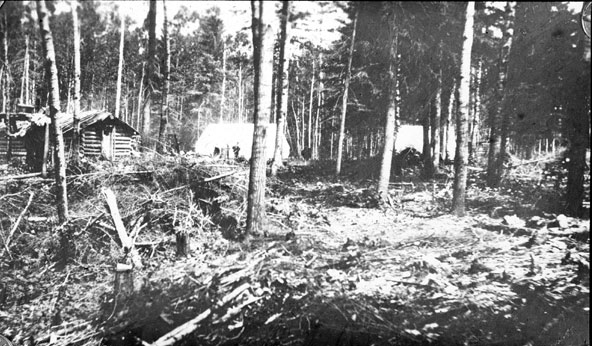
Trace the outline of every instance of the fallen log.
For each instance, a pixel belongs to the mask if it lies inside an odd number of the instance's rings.
[[[42,175],[42,173],[41,172],[37,172],[35,173],[30,173],[18,175],[12,175],[1,177],[0,176],[0,181],[9,180],[13,180],[26,179],[34,177],[38,177]]]
[[[1,255],[0,256],[1,257],[3,256],[5,251],[7,251],[10,257],[12,257],[9,250],[9,247],[11,239],[19,225],[24,215],[27,211],[32,201],[34,196],[34,192],[30,192],[29,199],[25,207],[18,217],[9,234],[9,235],[4,243],[4,248]]]

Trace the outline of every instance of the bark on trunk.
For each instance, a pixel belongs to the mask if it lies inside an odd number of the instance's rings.
[[[467,3],[466,20],[464,29],[461,67],[459,93],[459,110],[457,118],[457,139],[455,161],[454,165],[455,169],[455,176],[453,188],[453,193],[452,212],[458,216],[465,216],[465,195],[467,175],[467,156],[468,152],[467,143],[467,120],[469,103],[471,56],[473,41],[473,29],[475,6],[474,2]]]
[[[437,79],[437,85],[438,85],[434,104],[435,108],[432,113],[431,124],[431,139],[430,143],[431,147],[432,162],[431,165],[434,171],[434,173],[437,172],[440,162],[439,158],[440,158],[439,152],[440,142],[440,135],[442,107],[441,108],[442,90],[442,72],[440,69]]]
[[[125,28],[125,19],[123,15],[120,15],[121,24],[120,25],[120,37],[119,52],[119,56],[116,89],[115,109],[114,116],[116,118],[120,118],[121,102],[121,89],[123,69],[123,52],[124,48]]]
[[[78,1],[71,1],[71,8],[73,21],[74,41],[74,84],[73,107],[73,124],[72,147],[72,161],[74,165],[78,164],[80,156],[80,91],[81,87],[80,82],[81,69],[80,46],[80,25],[79,25],[77,9],[78,5]]]
[[[433,176],[433,170],[431,154],[430,137],[430,129],[431,115],[433,111],[432,106],[433,101],[429,101],[430,103],[427,111],[424,117],[422,127],[423,125],[423,142],[422,151],[424,167],[423,172],[423,177],[426,179],[431,179]]]
[[[398,45],[397,41],[398,37],[394,32],[394,19],[389,25],[391,32],[391,41],[389,59],[389,70],[388,68],[389,80],[388,105],[386,117],[386,122],[384,136],[384,144],[382,154],[380,173],[378,187],[378,192],[384,202],[388,202],[388,190],[391,173],[392,160],[396,135],[396,120],[398,116],[397,111],[397,93],[398,85],[397,81],[398,55]]]
[[[290,56],[289,51],[289,25],[290,1],[284,0],[281,13],[281,24],[280,45],[278,75],[277,107],[276,114],[277,125],[273,159],[271,167],[271,175],[275,176],[279,167],[283,167],[282,156],[282,147],[284,136],[286,119],[288,107],[289,75],[288,77]]]
[[[266,175],[265,141],[268,122],[270,118],[273,64],[273,43],[274,35],[271,23],[274,12],[274,4],[266,1],[254,1],[251,3],[253,16],[252,21],[255,75],[254,92],[254,129],[250,171],[249,187],[247,198],[247,235],[259,234],[263,229],[265,218],[265,202],[264,195],[265,191]]]
[[[156,52],[156,40],[155,36],[156,16],[156,0],[150,0],[150,5],[148,15],[148,29],[149,33],[148,46],[146,53],[146,87],[145,100],[143,108],[143,121],[142,125],[143,147],[150,147],[149,139],[150,137],[151,117],[151,112],[153,88],[154,63]]]
[[[163,13],[164,17],[163,32],[165,47],[164,82],[161,107],[160,121],[159,136],[158,140],[160,153],[164,153],[166,148],[166,137],[168,122],[168,115],[169,111],[168,106],[168,97],[170,86],[170,41],[168,33],[168,23],[166,1],[163,1]]]
[[[223,122],[224,116],[225,95],[226,83],[226,45],[224,40],[223,39],[223,43],[222,70],[222,80],[221,91],[220,108],[219,113],[220,111],[219,122],[221,123]]]
[[[40,26],[43,50],[45,57],[45,68],[47,81],[49,85],[49,110],[51,121],[51,128],[54,139],[55,161],[56,200],[59,223],[65,223],[68,219],[68,208],[66,178],[66,167],[64,147],[64,143],[61,126],[57,122],[57,116],[60,111],[59,90],[58,78],[54,47],[52,35],[49,23],[49,15],[46,6],[45,1],[39,0],[37,3],[37,10]]]
[[[497,108],[491,118],[490,143],[490,150],[488,160],[487,182],[490,187],[497,187],[500,183],[503,172],[503,163],[506,152],[506,148],[509,116],[507,112],[503,113],[503,108],[505,101],[505,88],[507,79],[508,67],[508,60],[512,44],[513,30],[513,26],[515,14],[514,2],[507,2],[504,35],[504,40],[500,51],[499,68],[497,95]]]
[[[346,74],[342,104],[342,109],[340,121],[340,128],[338,140],[337,149],[336,175],[340,175],[341,171],[343,154],[343,144],[345,136],[345,126],[347,110],[348,93],[351,76],[351,68],[352,62],[355,43],[355,39],[359,9],[356,9],[356,12],[354,16],[353,30],[352,35],[349,52],[348,63]]]

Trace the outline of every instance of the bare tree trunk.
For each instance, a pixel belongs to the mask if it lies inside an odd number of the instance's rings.
[[[502,113],[505,100],[505,87],[507,79],[508,67],[508,60],[512,44],[513,28],[515,13],[513,2],[507,2],[503,44],[500,50],[499,69],[497,96],[497,109],[491,116],[490,143],[487,174],[487,184],[491,187],[495,187],[499,185],[503,172],[503,162],[506,151],[505,146],[507,141],[504,131],[507,135],[508,118]]]
[[[144,92],[143,84],[145,72],[145,61],[142,65],[142,74],[141,76],[139,89],[138,96],[137,111],[136,128],[140,128],[141,121],[142,117],[142,95]]]
[[[458,85],[456,81],[454,81],[451,88],[448,109],[448,117],[447,121],[445,125],[446,138],[445,156],[445,160],[450,162],[453,159],[451,151],[452,148],[449,145],[451,138],[455,138],[455,132],[454,130],[456,122],[457,113],[455,104],[458,103],[458,96],[457,89]]]
[[[123,14],[120,14],[120,18],[121,22],[120,27],[120,36],[119,55],[118,70],[117,74],[116,91],[115,107],[114,118],[120,118],[121,100],[121,89],[123,69],[123,54],[124,46],[125,24],[125,18]]]
[[[336,176],[341,174],[343,151],[343,143],[345,135],[345,125],[347,110],[348,93],[351,76],[351,67],[352,63],[356,32],[357,22],[359,11],[357,8],[354,17],[353,29],[349,52],[348,63],[346,74],[342,104],[342,109],[340,123],[340,128],[337,149]]]
[[[148,44],[148,48],[146,52],[146,87],[145,100],[143,108],[143,122],[142,126],[143,144],[144,147],[149,147],[151,120],[151,116],[152,96],[154,87],[153,82],[154,69],[156,54],[156,36],[155,32],[156,22],[156,0],[150,0],[150,5],[148,15],[148,29],[149,33]]]
[[[20,102],[22,104],[28,104],[28,100],[25,98],[26,94],[27,76],[28,67],[29,53],[29,36],[25,34],[25,54],[23,64],[23,71],[21,79]]]
[[[162,97],[160,121],[160,125],[158,143],[159,152],[164,154],[166,146],[166,137],[168,122],[168,115],[169,111],[168,102],[168,97],[170,86],[170,41],[168,31],[168,23],[166,1],[163,0],[163,8],[164,22],[163,29],[165,48],[164,84]],[[223,100],[220,106],[223,107]],[[223,93],[224,91],[224,82],[223,84]]]
[[[74,107],[73,116],[73,124],[72,147],[72,161],[74,165],[78,164],[80,156],[80,87],[81,89],[80,80],[81,71],[80,48],[80,28],[77,10],[78,4],[78,0],[73,0],[70,4],[71,8],[73,23],[74,41],[73,39],[74,49],[74,84],[73,109]]]
[[[60,111],[59,90],[57,70],[53,40],[49,22],[49,17],[45,2],[42,0],[37,0],[37,11],[40,24],[40,28],[43,45],[43,49],[45,56],[45,64],[47,79],[50,86],[50,93],[49,108],[51,121],[52,133],[53,133],[56,158],[55,167],[55,176],[57,189],[56,193],[58,217],[60,223],[65,223],[68,219],[68,211],[65,160],[64,143],[61,126],[57,122],[57,116]]]
[[[2,112],[7,113],[9,109],[10,101],[10,92],[9,94],[10,86],[10,67],[8,59],[8,37],[7,14],[5,10],[3,18],[3,53],[4,75],[5,76],[4,83],[4,87],[2,91]],[[10,138],[9,141],[10,144]]]
[[[459,93],[459,110],[457,118],[457,140],[455,160],[455,176],[453,188],[453,193],[452,212],[458,216],[465,216],[465,206],[467,171],[467,119],[469,103],[470,83],[471,54],[472,50],[473,41],[475,2],[468,2],[466,13],[466,20],[464,28]]]
[[[312,147],[312,120],[313,100],[314,96],[315,76],[315,62],[313,57],[313,62],[311,82],[309,101],[308,115],[307,140],[307,144],[306,148],[310,150]]]
[[[590,112],[589,103],[591,90],[590,67],[590,39],[583,38],[584,42],[581,42],[584,46],[582,59],[576,68],[581,71],[574,84],[578,86],[576,92],[572,94],[567,103],[567,114],[569,114],[568,124],[570,144],[567,153],[567,157],[569,158],[566,194],[566,206],[568,214],[575,217],[585,217],[584,212],[585,210],[582,205],[586,192],[584,182],[587,169],[586,158],[588,149],[590,145],[590,120],[589,116]]]
[[[274,152],[271,168],[271,176],[277,175],[278,168],[283,166],[282,157],[282,149],[285,130],[285,124],[288,110],[289,82],[289,63],[290,59],[289,44],[289,24],[290,0],[284,0],[280,17],[281,24],[279,60],[277,89],[276,121],[277,119],[276,134]]]
[[[476,71],[476,75],[474,81],[474,94],[472,108],[473,109],[472,116],[472,123],[471,130],[469,134],[469,162],[471,163],[476,161],[475,157],[479,150],[480,112],[480,99],[480,89],[482,70],[482,61],[480,60]]]
[[[226,42],[223,38],[223,46],[222,67],[222,81],[221,90],[220,109],[219,122],[221,123],[223,122],[224,114],[225,99],[226,81],[226,62],[227,58],[226,47]]]
[[[431,156],[432,156],[430,142],[431,144],[430,137],[431,132],[430,129],[431,121],[433,109],[433,100],[430,99],[428,109],[424,117],[422,127],[423,125],[423,142],[422,151],[424,167],[423,172],[423,176],[425,179],[429,179],[433,178],[433,164]]]
[[[238,80],[238,122],[244,122],[243,115],[243,106],[242,102],[243,98],[242,77],[242,63],[243,62],[239,61]]]
[[[441,68],[437,77],[437,85],[438,85],[434,104],[435,108],[432,113],[431,126],[431,140],[430,144],[431,148],[432,161],[431,165],[433,168],[435,174],[438,170],[440,162],[439,148],[440,146],[440,134],[442,111],[442,73]]]
[[[263,229],[265,218],[265,200],[266,168],[265,145],[266,132],[271,110],[271,92],[273,88],[272,80],[273,68],[273,45],[274,33],[272,24],[274,12],[274,4],[266,1],[252,1],[252,23],[254,54],[255,77],[254,90],[254,128],[248,193],[247,198],[247,226],[246,231],[247,235],[259,234]]]
[[[378,192],[384,202],[388,202],[388,190],[391,173],[391,169],[394,146],[396,138],[396,118],[398,117],[397,110],[397,100],[398,78],[397,74],[398,64],[398,36],[394,33],[395,29],[394,17],[389,24],[389,28],[391,32],[389,63],[389,67],[388,71],[389,77],[388,104],[387,108],[386,121],[384,136],[384,142],[378,186]]]

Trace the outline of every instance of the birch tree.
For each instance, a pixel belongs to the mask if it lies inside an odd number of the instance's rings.
[[[453,190],[452,212],[458,216],[465,216],[465,195],[467,175],[467,157],[468,153],[467,142],[467,125],[470,89],[471,56],[473,41],[475,2],[468,2],[466,12],[466,21],[464,27],[459,89],[459,109],[457,117],[457,131],[456,152],[454,165],[455,171]]]
[[[60,111],[59,88],[57,67],[55,57],[54,44],[49,22],[49,14],[44,0],[39,0],[36,2],[42,40],[42,47],[45,58],[45,65],[46,79],[49,86],[49,114],[51,121],[51,131],[54,139],[55,163],[56,197],[58,217],[60,223],[65,223],[68,219],[68,207],[66,177],[66,167],[63,136],[61,127],[57,122],[57,116]]]
[[[71,159],[73,164],[77,166],[80,156],[80,93],[81,86],[80,81],[81,69],[80,46],[80,28],[77,11],[78,5],[78,0],[72,0],[70,4],[71,8],[73,24],[73,34],[74,56],[74,84],[73,107],[73,126],[72,149],[72,154]]]
[[[347,110],[347,106],[348,94],[351,77],[351,69],[354,49],[356,32],[357,22],[359,11],[357,7],[354,18],[352,35],[350,45],[347,69],[345,78],[340,123],[338,142],[337,147],[336,170],[336,175],[340,175],[341,171],[343,154],[343,146],[345,135],[345,125]]]
[[[278,88],[277,92],[276,129],[276,134],[273,159],[271,169],[271,175],[275,176],[279,167],[283,167],[282,156],[282,146],[284,137],[286,120],[288,109],[289,78],[288,74],[290,57],[289,52],[289,24],[290,4],[290,0],[284,0],[282,7],[280,20],[281,24],[279,60],[279,64],[278,71],[279,71],[277,84]]]
[[[151,120],[151,111],[153,88],[154,63],[156,52],[156,41],[155,37],[156,17],[156,0],[150,0],[150,4],[147,21],[149,34],[148,41],[148,48],[146,51],[146,72],[145,81],[146,85],[143,109],[143,119],[142,126],[143,144],[146,148],[148,144],[150,134]]]
[[[273,62],[273,46],[274,32],[271,24],[274,13],[274,3],[266,1],[251,1],[254,56],[255,79],[254,88],[254,128],[247,203],[247,226],[246,231],[247,235],[256,235],[262,231],[265,217],[265,201],[264,197],[266,180],[266,171],[265,142],[271,110],[271,105]]]
[[[398,85],[397,66],[398,46],[397,42],[398,38],[395,31],[394,13],[393,18],[388,25],[390,33],[389,62],[388,74],[389,78],[388,103],[386,115],[386,122],[384,136],[384,145],[382,155],[378,189],[379,194],[385,202],[388,200],[388,188],[390,180],[392,159],[396,135],[397,103]]]
[[[503,131],[502,127],[506,126],[507,133],[507,125],[502,125],[508,121],[507,116],[502,116],[503,107],[506,96],[505,93],[505,88],[507,80],[508,66],[509,56],[512,44],[513,30],[513,26],[515,14],[515,3],[511,2],[507,2],[505,13],[505,21],[502,45],[500,49],[499,68],[497,91],[497,108],[491,116],[490,131],[490,143],[488,156],[487,179],[487,183],[490,187],[494,187],[498,186],[501,180],[503,165],[502,146],[504,147],[503,154],[505,155],[505,148],[506,140],[503,139]]]
[[[115,110],[114,117],[118,118],[120,117],[121,93],[121,89],[123,69],[124,49],[125,27],[125,21],[124,14],[120,13],[120,34],[119,55],[117,76],[116,89]]]
[[[171,66],[170,57],[170,41],[168,31],[168,23],[166,1],[163,0],[163,14],[164,18],[163,29],[164,51],[165,56],[164,63],[164,85],[162,95],[160,122],[158,141],[159,152],[164,153],[166,146],[165,144],[168,121],[168,97],[170,86],[170,64]]]

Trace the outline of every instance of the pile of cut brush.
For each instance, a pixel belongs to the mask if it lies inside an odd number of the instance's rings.
[[[178,283],[162,278],[175,276],[168,269],[155,279],[154,274],[163,268],[168,268],[191,252],[195,258],[202,256],[204,261],[231,252],[236,245],[228,239],[242,238],[240,231],[245,218],[248,167],[234,162],[223,162],[191,156],[137,158],[115,163],[104,161],[84,161],[76,167],[68,167],[69,222],[61,225],[57,222],[53,180],[30,174],[11,174],[0,180],[0,270],[2,277],[0,284],[0,333],[18,344],[75,344],[96,343],[119,328],[126,329],[142,320],[147,312],[152,312],[145,300],[150,300],[156,306],[180,300],[177,294],[186,290],[174,287]],[[215,313],[232,301],[244,296],[245,286],[225,270],[215,274],[212,269],[209,290],[203,292],[216,308]],[[211,298],[213,287],[219,288],[217,295]],[[136,315],[129,316],[129,311],[137,311]],[[227,264],[237,266],[236,260]]]

